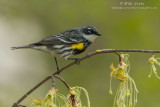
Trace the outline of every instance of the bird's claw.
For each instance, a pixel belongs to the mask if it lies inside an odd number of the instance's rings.
[[[80,61],[78,57],[77,59],[76,57],[75,62],[77,65],[80,65]]]

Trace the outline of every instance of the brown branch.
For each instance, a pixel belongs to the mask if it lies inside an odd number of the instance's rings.
[[[76,96],[71,94],[69,98],[73,107],[77,107],[77,102],[75,98],[75,97]],[[60,77],[55,75],[54,77],[58,79],[65,84],[65,85],[68,89],[68,91],[73,91],[72,90],[72,89],[65,81],[65,80]],[[71,93],[72,92],[70,92],[70,93]]]
[[[62,81],[68,89],[70,92],[71,88],[61,77],[55,75],[54,77]]]
[[[52,81],[52,88],[55,88],[55,82],[54,77],[55,76],[51,75]]]
[[[90,53],[85,56],[81,58],[79,58],[79,61],[82,61],[92,56],[105,53],[109,53],[124,52],[135,52],[148,53],[152,53],[152,54],[156,53],[160,53],[160,50],[144,50],[130,49],[131,50],[125,49],[105,49],[101,50],[98,50],[95,52]],[[11,106],[14,107],[18,107],[18,104],[23,101],[26,97],[39,87],[43,84],[50,79],[51,79],[51,77],[56,75],[60,73],[66,69],[70,67],[75,64],[77,63],[74,61],[69,64],[60,69],[56,72],[46,77],[45,79],[40,82],[35,86],[31,89],[24,95],[16,102]]]

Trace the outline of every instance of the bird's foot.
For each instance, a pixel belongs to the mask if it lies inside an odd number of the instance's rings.
[[[77,65],[80,65],[80,61],[79,58],[75,58],[75,61]]]

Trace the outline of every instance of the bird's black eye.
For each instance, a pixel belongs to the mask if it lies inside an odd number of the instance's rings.
[[[84,33],[88,35],[90,34],[94,34],[94,30],[90,28],[86,28],[88,29],[84,29]]]
[[[87,29],[89,34],[92,34],[93,32],[93,30],[89,28]]]
[[[88,27],[84,27],[81,29],[82,33],[86,34],[84,35],[90,35],[88,36],[93,35],[100,36],[101,35],[96,28],[92,27],[90,27],[86,26]]]

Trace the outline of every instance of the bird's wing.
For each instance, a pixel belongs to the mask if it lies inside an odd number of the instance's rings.
[[[79,31],[72,29],[73,30],[68,30],[59,34],[51,36],[48,37],[44,39],[39,42],[38,42],[34,44],[45,45],[57,45],[62,44],[60,45],[65,44],[74,44],[84,42],[84,38],[82,37]]]
[[[65,43],[71,43],[72,44],[77,43],[84,42],[84,39],[81,33],[76,29],[70,29],[72,30],[68,30],[58,35],[57,36],[59,40]]]

